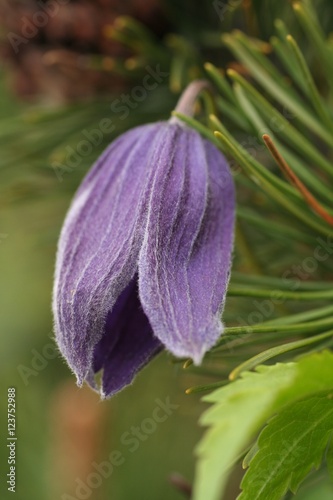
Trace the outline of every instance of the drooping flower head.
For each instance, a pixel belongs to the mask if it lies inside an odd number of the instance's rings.
[[[122,135],[109,146],[89,172],[76,193],[65,220],[59,241],[56,265],[53,301],[56,339],[62,353],[81,384],[85,380],[94,387],[94,375],[103,369],[101,394],[108,397],[131,383],[137,371],[164,347],[176,356],[192,358],[196,365],[200,363],[205,352],[213,346],[223,331],[221,318],[230,273],[235,206],[234,184],[226,160],[216,147],[175,117],[168,121],[137,127]],[[205,83],[198,81],[191,84],[184,93],[177,108],[182,113],[192,114],[195,99]]]

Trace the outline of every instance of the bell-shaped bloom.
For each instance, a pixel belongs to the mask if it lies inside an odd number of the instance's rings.
[[[131,382],[137,372],[141,368],[164,347],[176,356],[192,358],[196,364],[200,363],[204,354],[215,344],[223,329],[221,318],[230,273],[234,223],[235,201],[233,180],[225,159],[215,146],[173,117],[169,122],[161,122],[138,127],[122,135],[110,145],[84,179],[75,196],[64,223],[59,242],[56,266],[53,305],[56,338],[61,351],[81,384],[85,380],[95,387],[94,375],[102,369],[101,392],[103,396],[112,395]]]

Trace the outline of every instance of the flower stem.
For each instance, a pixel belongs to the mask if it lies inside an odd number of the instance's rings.
[[[207,90],[211,89],[210,83],[206,80],[195,80],[189,84],[185,90],[182,94],[179,100],[175,109],[176,112],[193,118],[195,107],[195,103],[199,95],[203,90],[207,89]],[[176,116],[173,116],[170,121],[173,122],[182,123]]]

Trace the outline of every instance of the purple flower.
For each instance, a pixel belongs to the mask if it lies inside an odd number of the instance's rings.
[[[122,135],[109,146],[88,174],[77,191],[64,223],[59,242],[56,266],[53,304],[56,338],[61,351],[81,384],[85,380],[95,387],[94,374],[103,369],[101,394],[110,396],[131,383],[137,371],[164,347],[176,356],[192,358],[196,364],[200,363],[205,352],[213,346],[223,330],[221,318],[230,273],[235,205],[233,180],[224,157],[216,147],[173,117],[169,122],[162,122],[138,127]],[[191,100],[187,91],[186,105]]]

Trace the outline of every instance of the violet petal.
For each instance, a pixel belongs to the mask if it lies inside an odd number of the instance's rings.
[[[58,345],[81,384],[91,369],[94,348],[104,334],[107,315],[114,305],[118,297],[132,279],[137,270],[138,255],[142,242],[144,221],[146,212],[146,198],[145,191],[149,177],[149,173],[146,150],[153,145],[160,128],[159,123],[136,128],[123,135],[111,145],[87,176],[78,191],[69,210],[60,236],[56,266],[53,307],[55,319],[55,328]]]
[[[137,283],[136,277],[120,296],[108,318],[105,333],[95,348],[94,355],[94,371],[96,372],[103,368],[102,385],[102,396],[108,397],[116,393],[132,382],[137,372],[161,350],[162,346],[160,342],[153,334],[152,329],[139,301]]]
[[[140,298],[155,334],[171,353],[181,357],[190,357],[198,364],[207,350],[213,346],[222,332],[221,315],[225,299],[231,264],[235,200],[233,180],[223,155],[210,143],[201,138],[196,132],[173,123],[168,128],[162,143],[152,160],[155,172],[150,198],[146,232],[139,259],[139,288]]]

